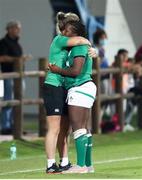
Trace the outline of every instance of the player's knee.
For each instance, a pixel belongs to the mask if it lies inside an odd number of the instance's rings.
[[[60,127],[55,127],[53,128],[48,128],[47,133],[49,134],[58,135],[60,131]]]
[[[58,135],[60,131],[60,127],[56,127],[53,131],[54,134],[57,135]]]
[[[87,132],[88,131],[84,128],[80,129],[79,129],[73,132],[74,139],[76,139],[83,135],[85,135]]]

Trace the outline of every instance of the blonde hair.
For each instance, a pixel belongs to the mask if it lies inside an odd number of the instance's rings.
[[[65,27],[65,25],[71,21],[79,21],[80,20],[78,16],[79,15],[77,15],[74,13],[69,12],[69,13],[58,12],[56,16],[56,22],[57,20],[56,26],[56,30],[57,34],[61,34],[61,32]]]

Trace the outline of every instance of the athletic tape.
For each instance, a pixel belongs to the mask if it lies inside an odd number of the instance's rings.
[[[83,135],[84,135],[88,132],[87,131],[86,129],[79,129],[74,132],[73,133],[74,139],[76,139]]]

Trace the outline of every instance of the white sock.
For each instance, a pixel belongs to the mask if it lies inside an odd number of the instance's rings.
[[[53,164],[54,162],[55,164],[55,159],[47,159],[47,165],[49,169]]]
[[[63,157],[61,160],[61,166],[66,166],[69,162],[68,157]]]

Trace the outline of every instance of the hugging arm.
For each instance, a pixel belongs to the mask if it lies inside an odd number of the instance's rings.
[[[56,42],[57,46],[62,49],[67,47],[71,47],[79,45],[87,45],[91,46],[91,43],[86,38],[79,36],[71,37],[63,36],[59,36],[59,37]]]
[[[63,69],[55,65],[49,65],[50,70],[51,72],[59,74],[63,76],[75,77],[79,75],[81,73],[83,65],[84,65],[85,58],[83,57],[75,57],[73,63],[74,64],[70,67],[66,69]]]
[[[91,46],[91,43],[89,42],[90,41],[85,38],[80,36],[75,36],[77,37],[73,37],[69,38],[68,42],[67,43],[68,47],[69,47],[80,45],[84,45],[82,44],[86,45],[84,44],[89,45]]]

